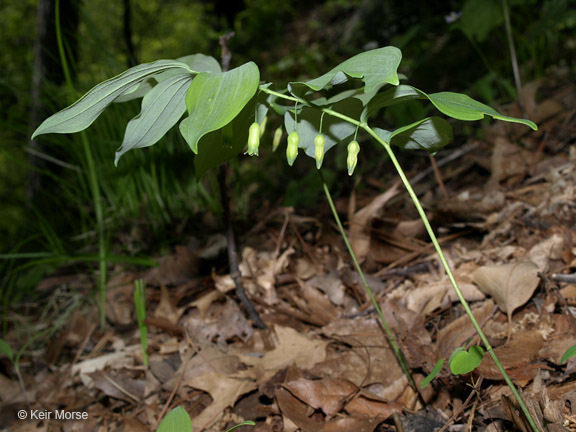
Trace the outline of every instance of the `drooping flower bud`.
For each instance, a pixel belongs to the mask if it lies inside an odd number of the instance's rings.
[[[275,131],[273,139],[273,151],[276,151],[280,143],[282,137],[283,131],[282,126],[279,126]]]
[[[259,152],[260,134],[260,126],[257,122],[253,122],[249,128],[248,143],[248,147],[247,152],[250,156],[254,156],[254,155],[258,156]]]
[[[357,164],[357,156],[360,150],[360,146],[356,140],[355,140],[350,143],[349,144],[347,148],[348,152],[347,161],[348,174],[351,176],[352,175]]]
[[[294,131],[289,134],[287,148],[286,153],[287,159],[289,166],[292,166],[298,154],[298,147],[300,138],[299,137],[298,132]]]
[[[314,153],[316,161],[316,165],[317,169],[320,169],[324,157],[325,149],[325,144],[326,140],[323,134],[319,133],[314,139],[315,151]]]

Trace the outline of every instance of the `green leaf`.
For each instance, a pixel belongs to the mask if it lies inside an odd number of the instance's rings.
[[[191,70],[195,71],[196,73],[200,72],[204,72],[221,73],[221,68],[220,64],[213,56],[209,56],[199,53],[178,58],[177,61],[183,62],[189,66]]]
[[[160,140],[180,119],[186,110],[185,96],[193,77],[189,73],[179,74],[159,83],[143,99],[141,113],[131,120],[127,125],[123,142],[121,146],[116,153],[115,162],[116,166],[121,156],[131,149],[151,146]]]
[[[0,353],[5,354],[9,359],[12,363],[14,360],[14,353],[12,348],[4,339],[0,339]]]
[[[97,85],[72,105],[46,119],[33,133],[32,139],[41,134],[54,133],[74,133],[85,129],[92,124],[108,105],[125,92],[131,90],[146,78],[170,69],[180,69],[188,73],[193,73],[186,64],[172,60],[160,60],[155,62],[142,64],[127,70],[121,74]]]
[[[208,171],[232,159],[242,152],[246,146],[248,138],[249,125],[255,120],[255,110],[257,116],[256,120],[261,125],[264,120],[267,110],[262,102],[266,100],[267,96],[264,92],[260,92],[253,98],[231,122],[222,128],[207,134],[200,139],[198,146],[198,154],[194,157],[195,176],[198,181]]]
[[[194,152],[198,154],[198,142],[203,136],[224,126],[229,123],[236,117],[255,94],[259,83],[259,70],[255,63],[250,62],[226,72],[216,74],[210,73],[201,73],[194,79],[187,92],[186,100],[189,116],[180,123],[180,131],[190,147]]]
[[[312,158],[315,158],[315,149],[314,140],[320,131],[320,121],[322,112],[314,107],[303,107],[297,118],[298,122],[296,129],[300,137],[299,147],[304,149],[307,155]],[[348,139],[354,134],[356,127],[352,124],[338,118],[325,114],[321,133],[325,136],[325,142],[324,151],[326,152],[335,145]],[[355,98],[351,98],[340,101],[332,106],[333,110],[352,118],[358,118],[363,107],[361,102]],[[294,120],[294,113],[288,111],[284,117],[286,131],[290,132],[294,130],[295,125]]]
[[[388,90],[376,96],[368,103],[367,108],[361,117],[363,122],[372,114],[381,108],[409,100],[416,99],[429,99],[439,111],[446,115],[459,120],[472,121],[483,119],[487,115],[495,119],[510,122],[523,124],[537,131],[537,125],[531,121],[526,119],[521,119],[503,115],[492,108],[463,94],[450,92],[443,92],[428,94],[414,87],[406,85],[402,85]]]
[[[409,150],[424,150],[432,154],[449,144],[452,139],[452,129],[449,123],[445,120],[439,117],[433,117],[424,119],[398,129],[392,132],[377,128],[373,128],[374,132],[380,136],[384,141],[401,148]]]
[[[169,412],[164,418],[155,432],[193,432],[192,423],[189,415],[183,407],[179,406]]]
[[[576,356],[576,345],[573,345],[564,353],[561,359],[561,363],[563,363],[567,361],[569,359],[575,356]]]
[[[444,364],[444,359],[440,359],[435,365],[432,371],[425,378],[420,384],[420,387],[423,389],[439,374]]]
[[[377,95],[369,101],[366,108],[362,114],[361,121],[365,121],[375,112],[379,109],[385,107],[409,100],[422,98],[420,93],[412,87],[408,85],[399,85],[389,89],[384,92]]]
[[[486,115],[493,117],[494,119],[503,120],[508,122],[519,123],[528,126],[534,130],[538,129],[535,123],[529,120],[516,118],[502,115],[492,108],[475,100],[464,94],[449,92],[441,92],[428,95],[424,95],[443,113],[458,120],[480,120]]]
[[[145,96],[156,84],[181,73],[181,71],[175,70],[168,70],[143,81],[117,98],[114,102],[124,102]],[[194,54],[175,59],[178,61],[188,65],[191,70],[194,74],[201,72],[212,72],[217,73],[221,72],[221,68],[219,62],[211,56],[207,56],[203,54]]]
[[[471,346],[467,352],[462,348],[457,348],[452,355],[450,359],[450,369],[454,375],[461,375],[469,373],[478,367],[481,363],[484,353],[483,347],[478,346]]]
[[[305,82],[293,82],[289,84],[290,92],[296,96],[302,97],[309,89],[314,91],[318,91],[323,89],[330,85],[335,85],[343,83],[347,81],[348,77],[360,79],[364,80],[365,86],[364,91],[368,93],[372,91],[376,88],[385,84],[399,85],[399,81],[397,73],[397,69],[400,63],[402,56],[401,51],[395,47],[389,46],[383,48],[367,51],[350,58],[334,68],[329,72],[315,79]]]

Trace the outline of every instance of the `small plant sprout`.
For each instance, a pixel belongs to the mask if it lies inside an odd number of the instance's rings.
[[[145,289],[145,285],[142,279],[135,280],[134,301],[138,325],[142,355],[143,365],[148,366],[147,339],[147,327],[145,323],[146,316]]]
[[[563,363],[567,361],[571,358],[576,356],[576,345],[574,345],[567,349],[567,350],[563,355],[561,359],[561,363]]]

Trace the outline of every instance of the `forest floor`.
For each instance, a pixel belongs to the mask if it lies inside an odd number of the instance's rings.
[[[108,327],[100,329],[97,306],[86,300],[91,286],[89,274],[63,273],[46,278],[38,288],[45,300],[20,306],[7,317],[14,324],[5,339],[16,349],[23,347],[22,329],[59,329],[46,343],[26,352],[19,360],[22,382],[5,356],[0,359],[0,427],[15,431],[153,431],[169,410],[180,405],[191,415],[194,431],[223,431],[245,420],[255,420],[256,426],[242,426],[238,431],[291,431],[320,432],[530,430],[510,391],[488,354],[473,372],[455,377],[447,363],[455,348],[482,345],[463,310],[403,187],[364,177],[369,186],[362,193],[337,200],[337,209],[346,216],[348,234],[377,300],[401,348],[416,382],[420,383],[440,359],[446,360],[443,369],[427,387],[416,392],[410,385],[386,339],[373,308],[327,208],[322,217],[300,215],[289,208],[274,208],[260,224],[241,236],[241,280],[268,329],[255,329],[235,300],[231,276],[217,271],[202,276],[200,269],[227,246],[222,235],[192,240],[175,248],[173,255],[158,258],[159,267],[139,273],[116,264],[107,288],[106,314]],[[576,357],[562,363],[561,356],[576,343],[576,108],[574,84],[541,80],[524,86],[525,114],[540,126],[536,133],[522,126],[495,122],[485,128],[485,140],[471,140],[454,150],[438,153],[439,177],[431,170],[408,173],[437,233],[460,287],[497,354],[543,431],[576,430]],[[146,291],[149,366],[144,366],[133,298],[134,280],[144,279]],[[56,410],[87,413],[87,419],[62,421],[54,419]],[[508,115],[523,116],[513,105],[504,109]],[[18,421],[17,411],[24,410],[29,418]],[[53,413],[50,419],[38,418],[38,412]]]

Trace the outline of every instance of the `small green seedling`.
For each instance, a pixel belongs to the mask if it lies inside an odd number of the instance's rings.
[[[465,348],[461,347],[456,348],[450,357],[449,362],[451,372],[455,375],[463,375],[473,371],[481,364],[484,354],[483,348],[479,346],[473,346],[466,350]],[[444,359],[440,359],[435,365],[433,369],[419,385],[423,389],[439,374],[444,364]]]
[[[564,353],[561,359],[561,363],[563,363],[570,359],[571,358],[576,356],[576,345],[573,345]]]
[[[0,339],[0,353],[6,355],[12,364],[16,367],[14,355],[14,352],[11,346],[4,339]]]
[[[192,432],[193,430],[191,420],[189,415],[186,411],[182,406],[179,406],[169,412],[164,418],[158,427],[156,432]]]
[[[440,359],[435,365],[433,369],[425,378],[420,384],[420,387],[423,389],[439,374],[444,364],[444,359]]]
[[[147,341],[147,327],[145,323],[146,316],[145,301],[145,288],[144,281],[140,279],[135,281],[134,300],[140,337],[140,341],[142,353],[142,358],[144,366],[148,366]]]
[[[183,407],[179,406],[169,412],[162,421],[156,431],[157,432],[193,432],[191,420],[189,415]],[[242,426],[253,426],[256,424],[252,421],[245,421],[228,429],[226,432],[230,432]]]
[[[451,372],[455,375],[463,375],[473,371],[481,364],[484,354],[483,348],[479,346],[472,346],[467,350],[461,347],[457,348],[452,354],[449,361]]]

